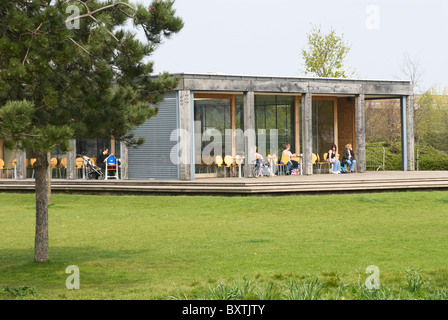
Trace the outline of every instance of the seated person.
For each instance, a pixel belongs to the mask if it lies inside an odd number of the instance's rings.
[[[299,163],[297,161],[291,160],[291,157],[295,157],[297,156],[296,154],[292,154],[290,150],[290,144],[286,144],[282,153],[282,159],[284,154],[288,155],[289,159],[289,161],[285,164],[287,165],[287,169],[286,173],[289,174],[292,167],[293,168],[298,168]]]
[[[341,173],[340,172],[340,162],[338,159],[338,155],[336,151],[338,149],[334,143],[331,148],[328,152],[327,162],[334,164],[333,165],[333,169],[332,173],[337,174]]]
[[[347,164],[349,168],[348,172],[354,172],[354,169],[356,162],[353,149],[351,144],[347,144],[345,147],[343,154],[343,158],[341,164],[343,165]]]
[[[100,153],[97,158],[96,165],[102,169],[104,171],[106,167],[106,163],[108,156],[108,148],[102,148],[100,151]]]
[[[254,157],[257,165],[261,167],[261,175],[268,175],[272,176],[274,175],[267,163],[261,154],[257,152],[257,148],[255,145],[255,152]]]
[[[259,153],[257,152],[257,148],[255,145],[255,149],[254,158],[257,164],[261,163],[263,159],[263,156]]]

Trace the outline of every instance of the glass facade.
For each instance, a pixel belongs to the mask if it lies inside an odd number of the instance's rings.
[[[335,143],[334,126],[334,100],[313,100],[312,105],[313,147],[313,153],[318,153],[321,158],[324,154],[330,150],[332,144]]]
[[[200,141],[197,139],[195,143],[201,146],[195,146],[195,173],[212,173],[216,172],[216,167],[214,164],[214,158],[218,155],[223,156],[237,154],[244,154],[244,138],[241,133],[244,127],[243,106],[243,99],[242,95],[223,97],[210,95],[207,97],[194,99],[194,107],[195,137],[199,136]],[[232,130],[233,126],[238,134],[236,134],[235,141],[232,136]],[[233,100],[235,107],[234,113],[232,109]]]
[[[109,149],[109,154],[113,153],[115,157],[120,158],[120,145],[119,141],[115,140],[107,139],[96,139],[76,138],[76,157],[81,157],[82,155],[86,155],[92,158],[97,158],[98,154],[100,153],[100,149],[105,147]],[[113,149],[112,147],[112,143],[114,144]]]
[[[258,150],[262,155],[273,154],[280,155],[285,144],[291,144],[291,152],[296,152],[295,137],[294,114],[295,96],[279,96],[257,95],[255,97],[255,127],[257,140],[256,142]],[[277,140],[275,136],[271,137],[271,129],[277,129]]]

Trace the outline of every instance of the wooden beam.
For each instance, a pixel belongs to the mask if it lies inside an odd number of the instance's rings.
[[[195,92],[194,94],[194,98],[197,99],[234,99],[235,95],[233,94],[212,93],[199,93]]]

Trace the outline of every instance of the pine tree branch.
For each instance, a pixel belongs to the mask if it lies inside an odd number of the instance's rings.
[[[89,55],[89,56],[94,57],[93,54],[92,54],[86,49],[75,41],[73,38],[69,38],[73,43]]]
[[[112,8],[117,8],[123,13],[129,17],[134,19],[134,16],[130,15],[121,9],[119,6],[122,5],[132,9],[135,13],[136,11],[134,7],[128,4],[123,2],[119,2],[105,6],[96,10],[92,11],[90,11],[90,9],[85,2],[84,2],[80,0],[73,0],[81,4],[86,8],[87,12],[87,13],[82,15],[76,16],[66,20],[65,22],[66,24],[74,21],[89,17],[93,20],[99,24],[102,24],[99,20],[94,17],[94,14]],[[112,38],[116,41],[120,43],[119,39],[117,39],[115,35],[109,29],[105,27],[105,29]]]
[[[27,49],[27,51],[24,58],[22,62],[22,66],[24,66],[25,62],[28,61],[28,57],[31,46],[32,46],[33,40],[38,33],[37,33],[42,25],[42,22],[37,28],[35,31],[31,31],[32,34],[32,38],[29,45]]]
[[[118,7],[121,5],[125,6],[135,11],[136,11],[134,7],[129,4],[122,2],[118,2],[113,4],[107,5],[91,12],[85,3],[80,0],[75,0],[76,2],[81,3],[87,8],[87,13],[82,15],[76,16],[66,20],[65,22],[68,23],[81,19],[88,17],[89,17],[97,21],[93,16],[93,15],[97,13],[114,7]]]

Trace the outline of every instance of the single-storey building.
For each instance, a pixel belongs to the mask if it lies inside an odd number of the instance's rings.
[[[280,155],[284,144],[290,144],[292,153],[301,153],[303,174],[313,175],[313,153],[322,156],[334,142],[341,153],[347,143],[353,144],[357,161],[357,172],[365,172],[366,165],[365,101],[379,99],[399,99],[401,109],[402,171],[414,170],[413,90],[410,81],[394,80],[373,80],[235,75],[221,74],[175,73],[180,79],[178,87],[168,93],[159,107],[158,115],[150,119],[143,125],[133,130],[134,135],[145,137],[145,144],[135,149],[113,140],[107,143],[121,159],[122,179],[189,180],[217,175],[215,156],[243,156],[245,165],[242,172],[251,177],[251,168],[256,146],[262,155],[273,154]],[[72,140],[73,151],[67,153],[67,179],[76,179],[75,159],[77,153],[88,147],[89,142]],[[17,152],[19,178],[26,176],[23,167],[27,158],[25,152]],[[104,142],[98,142],[92,146],[94,155]]]

